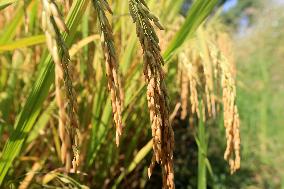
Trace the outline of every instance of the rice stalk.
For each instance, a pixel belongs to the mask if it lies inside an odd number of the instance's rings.
[[[53,60],[55,64],[55,79],[56,95],[56,99],[59,109],[59,133],[61,140],[62,144],[61,149],[61,159],[63,163],[65,163],[67,173],[70,172],[71,164],[72,162],[73,166],[73,171],[76,172],[77,167],[79,164],[78,141],[77,137],[78,137],[77,133],[79,128],[78,123],[76,111],[77,111],[77,105],[76,98],[68,66],[68,63],[70,63],[70,58],[68,50],[63,40],[59,30],[68,32],[68,29],[65,24],[60,14],[57,6],[54,1],[50,0],[42,0],[43,7],[42,14],[42,26],[46,36],[47,45],[48,49],[52,56]],[[73,160],[71,163],[71,152],[73,148]],[[63,86],[65,89],[65,95],[62,91]]]
[[[106,12],[112,13],[111,9],[108,4],[106,0],[93,0],[93,4],[97,14],[99,21],[101,32],[101,43],[104,54],[106,61],[106,72],[108,84],[108,88],[110,92],[112,108],[113,116],[116,128],[116,145],[119,146],[119,139],[122,133],[122,102],[123,92],[121,86],[121,81],[120,76],[118,72],[118,62],[117,55],[115,49],[113,34],[112,28],[106,16]]]
[[[152,22],[160,29],[163,29],[157,17],[150,13],[148,6],[144,0],[129,0],[129,8],[133,21],[136,25],[136,32],[143,50],[143,57],[144,61],[143,70],[147,85],[147,95],[148,107],[150,114],[151,126],[152,130],[153,150],[154,152],[150,166],[148,169],[148,176],[150,177],[156,162],[162,165],[163,184],[163,188],[175,188],[174,182],[173,159],[174,135],[172,127],[169,121],[169,112],[166,86],[164,81],[165,75],[162,69],[164,62],[160,51],[159,40],[153,27]]]
[[[224,118],[224,125],[226,132],[226,149],[224,155],[224,159],[228,161],[230,168],[231,174],[240,168],[240,124],[238,110],[236,103],[236,86],[234,76],[234,59],[232,54],[232,50],[231,43],[229,36],[224,32],[218,32],[215,38],[211,39],[211,42],[208,44],[209,54],[215,68],[215,74],[219,77],[214,79],[221,79],[222,97],[223,110]]]
[[[198,185],[198,189],[205,189],[207,185],[207,172],[206,168],[207,150],[207,144],[208,138],[206,134],[206,125],[203,118],[205,106],[203,99],[201,102],[199,105],[200,113],[200,117],[198,125],[198,134],[196,139],[198,146],[198,174],[197,179]]]

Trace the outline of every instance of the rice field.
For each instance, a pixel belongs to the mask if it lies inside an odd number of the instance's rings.
[[[182,188],[284,188],[284,156],[280,155],[283,148],[283,116],[284,112],[282,98],[284,94],[283,63],[283,7],[263,0],[261,6],[244,10],[253,16],[249,25],[240,24],[236,26],[226,20],[227,16],[223,11],[222,1],[214,0],[196,0],[190,3],[183,0],[130,0],[121,2],[102,0],[24,0],[1,0],[0,8],[0,188],[137,188],[163,188],[167,189]]]

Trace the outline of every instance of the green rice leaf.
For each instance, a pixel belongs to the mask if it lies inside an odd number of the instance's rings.
[[[34,36],[21,39],[6,44],[0,45],[0,53],[6,51],[12,51],[20,48],[27,47],[44,43],[45,41],[45,36],[43,35],[36,35],[38,36]]]
[[[169,47],[168,47],[163,55],[165,60],[169,60],[173,55],[178,48],[181,47],[184,42],[187,38],[192,37],[195,32],[199,26],[207,17],[212,11],[218,1],[216,0],[196,0],[193,4],[189,11],[185,21],[181,28],[180,29],[170,43]]]

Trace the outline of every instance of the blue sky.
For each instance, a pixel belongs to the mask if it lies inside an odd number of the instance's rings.
[[[231,0],[227,1],[223,6],[223,9],[225,12],[232,8],[233,7],[237,4],[238,0]]]

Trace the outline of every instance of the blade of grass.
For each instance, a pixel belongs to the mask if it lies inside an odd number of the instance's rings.
[[[18,1],[16,0],[4,0],[0,2],[0,11],[5,8]]]
[[[14,54],[15,59],[13,60],[11,64],[11,68],[9,71],[9,77],[7,81],[7,85],[5,89],[5,98],[2,98],[0,101],[0,111],[2,115],[0,116],[6,121],[8,121],[9,113],[10,115],[12,106],[9,105],[12,104],[13,104],[13,100],[15,96],[15,92],[18,79],[19,75],[18,69],[19,69],[22,63],[23,59],[22,53],[16,52]],[[9,127],[7,128],[12,130],[12,127]]]
[[[37,35],[35,36],[29,37],[21,39],[8,43],[0,45],[0,53],[6,51],[13,51],[13,50],[25,47],[27,47],[44,43],[45,41],[45,36],[43,35]]]
[[[38,11],[40,11],[39,7],[39,3],[42,1],[38,0],[35,0],[35,2],[33,6],[32,6],[28,16],[30,20],[29,23],[29,30],[31,33],[38,34],[38,30],[40,30],[40,28],[36,28],[37,24],[40,24],[37,22],[38,18]]]
[[[162,22],[162,23],[166,21],[173,21],[173,19],[177,16],[179,11],[181,10],[181,6],[183,5],[184,1],[185,0],[177,0],[173,1],[168,1],[168,3],[166,7],[166,10],[163,10],[161,14],[160,18]]]
[[[12,40],[16,33],[18,27],[19,28],[23,22],[24,12],[24,8],[23,10],[22,5],[19,5],[17,9],[14,17],[12,21],[8,24],[3,31],[2,31],[0,40],[0,44],[4,44],[9,41]],[[34,3],[31,3],[31,0],[27,0],[29,1],[25,2],[28,7],[27,9],[29,10],[32,7],[30,6]]]
[[[114,186],[112,187],[113,189],[117,188],[118,185],[127,174],[134,170],[139,163],[144,159],[147,154],[151,151],[153,143],[152,144],[152,140],[150,140],[137,154],[126,170],[127,171],[122,172],[120,176],[116,180]]]
[[[38,137],[41,130],[45,129],[44,128],[47,124],[52,114],[56,108],[56,105],[55,100],[53,100],[46,109],[41,115],[38,119],[35,125],[29,135],[26,141],[26,143],[29,143]]]

